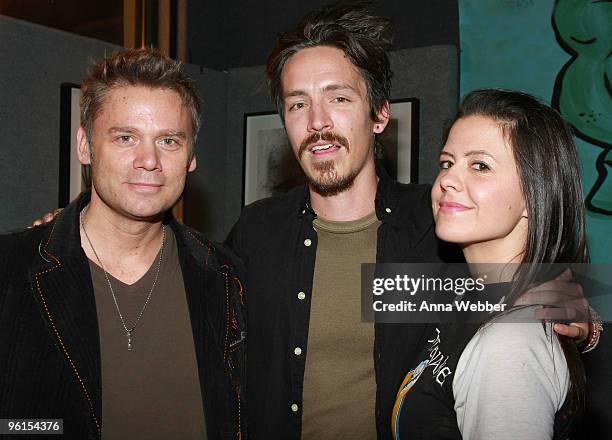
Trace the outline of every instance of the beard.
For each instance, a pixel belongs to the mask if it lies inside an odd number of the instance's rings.
[[[305,172],[310,187],[317,193],[323,196],[332,196],[340,193],[348,189],[352,186],[359,171],[355,171],[345,176],[339,176],[335,168],[335,163],[331,160],[313,164],[313,173],[312,177],[308,172]],[[302,158],[303,153],[307,151],[308,147],[315,142],[322,140],[338,144],[348,152],[350,152],[350,148],[348,139],[340,134],[329,131],[330,132],[320,132],[314,133],[303,140],[298,149],[298,161]]]
[[[313,165],[315,176],[307,175],[308,182],[311,188],[317,193],[326,197],[336,195],[348,189],[353,185],[354,181],[358,174],[358,171],[354,171],[345,176],[339,176],[335,168],[335,165],[333,161],[325,161]]]

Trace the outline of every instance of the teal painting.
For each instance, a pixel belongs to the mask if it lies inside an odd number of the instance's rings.
[[[603,0],[459,0],[461,55],[461,95],[482,87],[499,87],[521,90],[532,94],[555,107],[575,129],[581,164],[575,164],[582,169],[586,202],[587,231],[592,262],[612,262],[612,1]]]

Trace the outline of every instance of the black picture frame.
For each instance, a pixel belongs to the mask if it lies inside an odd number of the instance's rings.
[[[80,110],[79,105],[80,85],[72,83],[62,83],[60,91],[60,135],[59,158],[59,173],[58,206],[63,207],[76,197],[81,191],[87,187],[85,172],[77,157],[76,132],[80,124]]]
[[[376,159],[393,179],[403,183],[418,183],[419,149],[419,101],[416,97],[390,100],[390,119],[385,130],[377,139],[379,146]]]

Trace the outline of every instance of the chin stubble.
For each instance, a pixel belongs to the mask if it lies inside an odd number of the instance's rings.
[[[318,178],[307,176],[308,182],[311,188],[317,193],[326,197],[336,195],[351,188],[358,173],[358,171],[352,172],[344,176],[339,176],[335,168],[335,165],[333,161],[326,161],[313,164],[314,171],[317,173]]]

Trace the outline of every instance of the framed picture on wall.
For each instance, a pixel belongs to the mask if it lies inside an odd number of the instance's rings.
[[[418,183],[418,155],[419,101],[415,98],[404,99],[392,100],[390,104],[390,120],[384,132],[377,139],[378,145],[376,159],[393,179],[403,183]]]
[[[280,117],[274,112],[244,114],[244,140],[245,138],[243,173],[244,180],[243,197],[243,204],[247,205],[258,200],[287,192],[291,187],[307,182],[304,174],[295,158]],[[418,100],[414,98],[391,101],[391,118],[387,128],[378,138],[376,161],[384,167],[391,177],[403,183],[416,183],[418,179]]]
[[[87,187],[88,175],[87,177],[88,168],[83,166],[79,161],[77,157],[77,148],[76,133],[80,124],[80,108],[79,104],[80,90],[80,85],[69,83],[62,83],[61,88],[60,113],[60,150],[59,173],[59,191],[58,206],[63,207],[76,198],[77,195]]]
[[[245,114],[245,127],[244,174],[243,203],[247,205],[257,200],[268,197],[285,193],[292,187],[306,182],[306,179],[294,155],[280,117],[278,113],[272,112]]]

